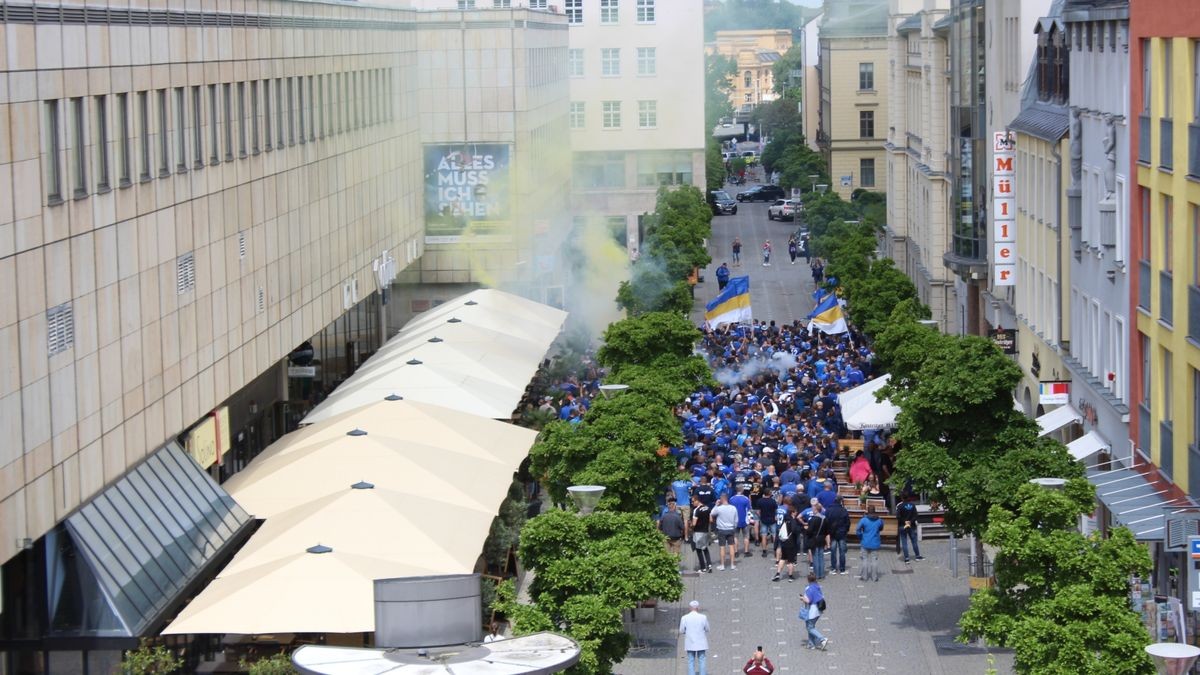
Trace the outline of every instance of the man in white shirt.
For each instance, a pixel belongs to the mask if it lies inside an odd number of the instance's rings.
[[[722,492],[719,498],[719,503],[712,511],[712,518],[716,534],[719,561],[718,570],[724,570],[726,554],[728,555],[730,569],[735,571],[735,536],[739,520],[737,508],[730,503],[727,492]]]
[[[707,675],[706,664],[706,653],[708,646],[707,636],[709,629],[707,617],[699,612],[699,602],[694,600],[689,603],[691,611],[683,616],[680,621],[679,632],[684,638],[684,647],[687,653],[688,663],[688,675]],[[697,660],[699,664],[698,672],[695,668]]]

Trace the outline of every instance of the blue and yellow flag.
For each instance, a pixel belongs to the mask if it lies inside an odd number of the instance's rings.
[[[847,332],[848,328],[842,308],[842,303],[835,293],[829,293],[821,299],[808,317],[810,320],[808,326],[810,332],[815,328],[827,334],[839,334]]]
[[[723,291],[712,301],[706,305],[706,326],[711,329],[727,323],[749,323],[752,319],[748,276],[731,278]]]

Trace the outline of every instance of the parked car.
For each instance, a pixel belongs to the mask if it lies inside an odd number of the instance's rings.
[[[785,199],[777,199],[772,205],[768,207],[768,220],[794,220],[795,214],[802,208],[797,200]]]
[[[737,203],[725,190],[712,190],[708,196],[708,202],[712,210],[714,215],[733,214],[737,214]]]
[[[737,194],[736,200],[740,202],[767,201],[771,201],[785,198],[784,190],[777,185],[757,185]]]

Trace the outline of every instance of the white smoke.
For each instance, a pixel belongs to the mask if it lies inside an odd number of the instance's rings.
[[[714,378],[722,385],[731,389],[765,372],[774,372],[779,378],[784,379],[789,372],[797,367],[799,362],[795,356],[786,352],[776,352],[768,358],[760,353],[752,354],[748,360],[737,367],[727,367],[718,369],[714,373]]]

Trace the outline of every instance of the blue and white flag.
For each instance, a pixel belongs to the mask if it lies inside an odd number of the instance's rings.
[[[842,306],[842,301],[833,293],[829,293],[822,298],[808,317],[809,321],[808,327],[810,332],[817,329],[827,334],[839,334],[847,332],[848,328]]]

